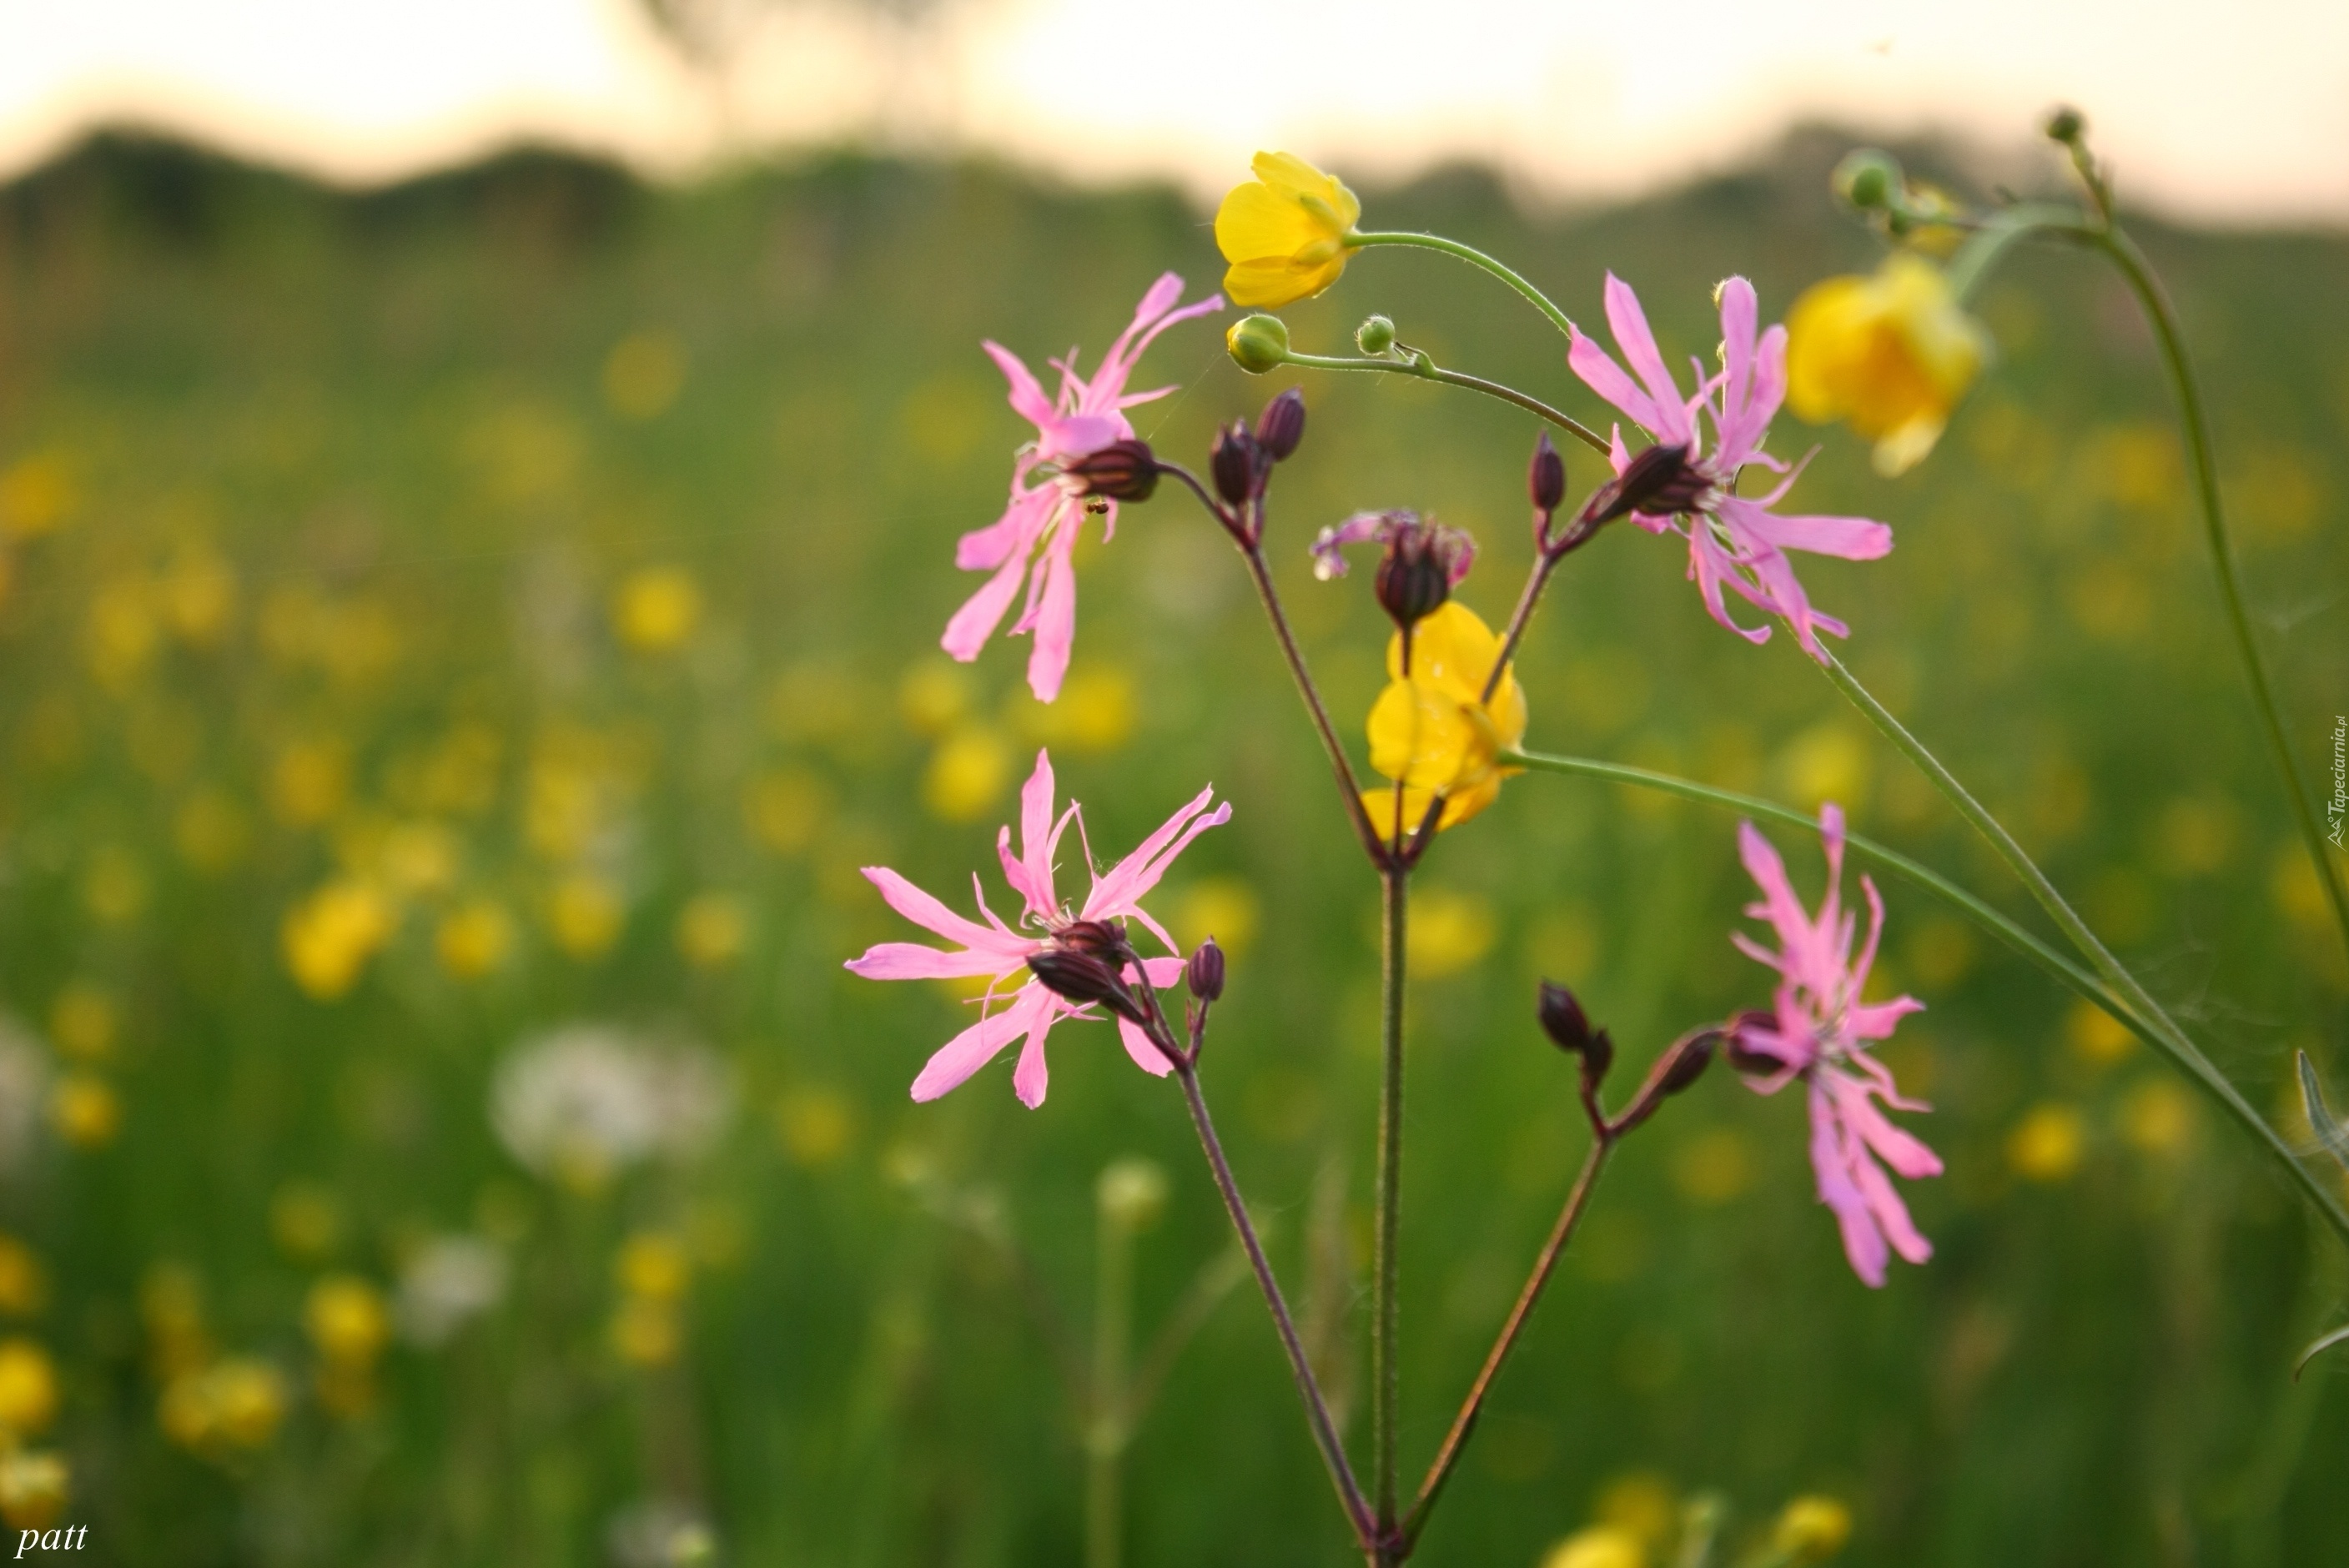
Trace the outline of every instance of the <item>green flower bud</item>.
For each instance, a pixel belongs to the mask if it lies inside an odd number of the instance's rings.
[[[1373,315],[1364,321],[1356,334],[1356,344],[1362,354],[1374,356],[1385,354],[1395,342],[1395,328],[1392,319],[1381,315]]]
[[[1889,155],[1876,149],[1859,149],[1847,155],[1839,162],[1831,177],[1832,189],[1846,201],[1860,211],[1876,211],[1890,206],[1906,183],[1899,163]]]
[[[1244,371],[1254,376],[1267,373],[1287,361],[1289,347],[1288,329],[1278,317],[1257,313],[1236,322],[1226,334],[1226,348],[1233,360]]]
[[[2085,118],[2080,111],[2071,106],[2059,106],[2049,113],[2043,124],[2044,134],[2053,140],[2065,144],[2075,143],[2084,135],[2085,129]]]

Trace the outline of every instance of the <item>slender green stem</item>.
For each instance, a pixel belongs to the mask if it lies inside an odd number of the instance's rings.
[[[2075,209],[2055,203],[2021,203],[1998,211],[1980,224],[1951,260],[1945,271],[1945,280],[1961,303],[1970,299],[2016,242],[2037,233],[2057,233],[2077,240],[2089,240],[2090,231]]]
[[[1570,318],[1537,286],[1501,262],[1468,245],[1436,235],[1413,232],[1382,232],[1349,234],[1346,243],[1354,248],[1387,245],[1433,250],[1469,263],[1501,280],[1533,304],[1561,334],[1571,338],[1575,329]]]
[[[2147,1037],[2270,1152],[2343,1239],[2349,1242],[2349,1215],[2337,1194],[2302,1163],[2287,1140],[2261,1117],[2127,969],[2116,959],[2006,830],[1914,736],[1904,727],[1845,666],[1829,655],[1823,665],[1826,675],[1861,712],[1936,785],[1970,825],[1991,845],[2112,990],[2153,1030]]]
[[[1464,1450],[1492,1386],[1538,1304],[1558,1260],[1569,1243],[1612,1147],[1613,1138],[1603,1125],[1594,1126],[1594,1138],[1584,1163],[1541,1252],[1428,1472],[1401,1532],[1406,1545],[1414,1545]]]
[[[2092,975],[2060,952],[1969,892],[1928,867],[1865,836],[1847,833],[1847,844],[1855,854],[1897,874],[1945,903],[2157,1047],[2153,1028]],[[1587,777],[1635,786],[1806,830],[1816,830],[1816,818],[1777,802],[1643,769],[1584,758],[1518,751],[1504,754],[1502,762],[1533,770]]]
[[[1371,1401],[1375,1510],[1381,1537],[1391,1534],[1396,1520],[1397,1490],[1399,1234],[1408,870],[1392,864],[1382,872],[1382,927],[1381,1078],[1379,1113],[1372,1293]]]
[[[1289,350],[1282,362],[1305,367],[1338,371],[1371,371],[1403,376],[1476,391],[1529,411],[1603,455],[1611,451],[1610,443],[1588,427],[1531,395],[1495,381],[1438,366],[1423,352],[1402,358],[1309,355]]]
[[[2207,415],[2173,308],[2143,253],[2123,231],[2110,227],[2096,234],[2095,243],[2126,279],[2153,330],[2177,402],[2214,573],[2240,663],[2315,871],[2329,900],[2345,944],[2349,944],[2349,891],[2326,847],[2326,838],[2294,757],[2268,671],[2244,603],[2233,547],[2224,516]]]

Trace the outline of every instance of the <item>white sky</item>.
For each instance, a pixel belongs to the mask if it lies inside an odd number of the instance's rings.
[[[1696,0],[1599,5],[1502,0],[967,0],[949,25],[915,45],[896,44],[820,0],[805,0],[744,54],[730,124],[754,144],[864,138],[995,151],[1089,181],[1169,174],[1206,195],[1237,178],[1257,146],[1287,147],[1361,175],[1397,173],[1461,155],[1492,159],[1537,187],[1568,196],[1632,191],[1702,169],[1730,166],[1797,117],[1824,117],[1881,131],[1947,129],[1995,146],[2023,145],[2038,113],[2059,98],[2081,104],[2129,191],[2174,211],[2222,220],[2349,219],[2349,0]],[[241,150],[347,181],[375,181],[453,161],[523,135],[611,151],[656,169],[687,170],[709,154],[719,119],[710,97],[662,50],[629,0],[0,0],[0,171],[24,168],[94,123],[128,119],[196,132]]]

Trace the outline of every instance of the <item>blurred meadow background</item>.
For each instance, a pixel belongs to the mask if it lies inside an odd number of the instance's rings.
[[[1105,1235],[1131,1252],[1143,1337],[1188,1312],[1187,1338],[1127,1463],[1129,1562],[1338,1564],[1350,1559],[1274,1343],[1169,1084],[1144,1078],[1098,1025],[1056,1036],[1051,1095],[1034,1113],[1000,1065],[927,1107],[905,1098],[926,1053],[968,1015],[947,985],[876,986],[841,969],[867,944],[911,934],[857,873],[887,863],[935,890],[987,866],[1040,744],[1116,854],[1210,779],[1234,803],[1156,906],[1186,943],[1213,931],[1233,956],[1205,1068],[1318,1353],[1342,1392],[1359,1360],[1375,1068],[1375,895],[1229,546],[1179,494],[1080,552],[1080,633],[1067,694],[1046,709],[1021,681],[1024,644],[959,667],[935,650],[965,578],[952,541],[998,509],[1023,428],[978,342],[1090,361],[1163,268],[1215,287],[1219,263],[1200,211],[1169,188],[1079,194],[982,162],[833,157],[649,186],[609,165],[523,152],[356,194],[156,140],[100,137],[0,190],[0,1418],[26,1446],[60,1455],[99,1560],[144,1564],[1073,1564],[1080,1557],[1088,1326]],[[2290,1355],[2334,1317],[2338,1259],[2232,1132],[2164,1068],[2037,973],[1896,883],[1887,982],[1931,1008],[1887,1051],[1951,1167],[1909,1191],[1940,1255],[1879,1294],[1852,1279],[1814,1194],[1794,1099],[1706,1081],[1620,1158],[1480,1432],[1423,1560],[1539,1563],[1558,1539],[1599,1518],[1644,1537],[1693,1493],[1725,1497],[1747,1541],[1789,1496],[1841,1500],[1857,1564],[2282,1563],[2329,1561],[2349,1517],[2341,1368]],[[1853,623],[1852,664],[2039,851],[2258,1103],[2296,1119],[2294,1047],[2333,1068],[2349,985],[2240,696],[2151,346],[2126,297],[2087,261],[2033,253],[1997,281],[1982,309],[2002,359],[1916,473],[1878,479],[1854,440],[1822,432],[1805,508],[1886,517],[1888,562],[1806,567],[1813,597]],[[1475,823],[1444,837],[1420,879],[1403,1314],[1407,1463],[1424,1461],[1546,1231],[1584,1140],[1570,1075],[1532,1019],[1535,980],[1571,982],[1634,1063],[1691,1023],[1762,1000],[1764,974],[1726,939],[1748,894],[1731,819],[1593,784],[1516,779]],[[1705,620],[1670,545],[1623,530],[1577,557],[1518,665],[1531,744],[1813,803],[2020,908],[2022,901],[1783,635],[1756,652]],[[2349,694],[2349,241],[2333,232],[2148,236],[2204,356],[2246,569],[2312,774]],[[1872,263],[1870,240],[1832,206],[1842,138],[1797,134],[1766,159],[1629,206],[1528,209],[1465,168],[1364,191],[1379,227],[1435,227],[1502,255],[1582,316],[1611,267],[1655,315],[1669,355],[1709,354],[1713,284],[1754,277],[1771,316],[1827,273]],[[1358,744],[1382,651],[1367,574],[1317,583],[1305,545],[1354,507],[1415,506],[1475,531],[1482,553],[1464,597],[1505,614],[1527,550],[1522,472],[1533,423],[1440,387],[1303,379],[1306,444],[1273,490],[1272,555],[1341,722]],[[1335,351],[1373,309],[1444,361],[1532,388],[1587,417],[1537,316],[1443,258],[1391,252],[1288,316],[1306,349]],[[1175,329],[1144,364],[1142,432],[1172,457],[1290,381],[1241,376],[1205,323]]]

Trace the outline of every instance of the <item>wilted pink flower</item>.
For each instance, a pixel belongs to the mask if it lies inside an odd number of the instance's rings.
[[[1175,944],[1139,903],[1194,837],[1230,818],[1228,801],[1208,811],[1213,788],[1203,790],[1106,873],[1096,872],[1082,905],[1071,913],[1055,893],[1053,858],[1063,833],[1073,821],[1084,839],[1081,809],[1073,802],[1055,820],[1053,775],[1048,754],[1042,751],[1021,796],[1020,853],[1013,856],[1008,824],[999,836],[999,855],[1007,881],[1024,903],[1018,928],[1005,924],[988,906],[974,873],[974,896],[984,923],[963,918],[890,869],[868,866],[864,872],[896,913],[961,946],[950,952],[911,943],[881,943],[845,965],[853,973],[876,980],[992,977],[979,1019],[935,1053],[911,1086],[916,1101],[932,1100],[964,1082],[1016,1038],[1026,1037],[1013,1077],[1014,1091],[1031,1109],[1044,1101],[1047,1081],[1044,1039],[1054,1024],[1069,1016],[1099,1016],[1047,989],[1027,968],[1030,956],[1053,948],[1079,923],[1137,922],[1174,953]],[[1146,1071],[1163,1077],[1170,1066],[1142,1030],[1122,1018],[1117,1021],[1127,1053]],[[1184,973],[1185,959],[1170,956],[1140,961],[1152,986],[1171,986]],[[1130,964],[1123,973],[1129,985],[1138,981]]]
[[[1853,961],[1856,916],[1839,906],[1844,822],[1840,809],[1830,802],[1820,812],[1829,881],[1816,919],[1810,918],[1793,891],[1778,853],[1749,822],[1740,825],[1741,858],[1764,896],[1745,912],[1772,924],[1781,947],[1774,953],[1739,933],[1732,938],[1743,952],[1779,972],[1774,1013],[1745,1014],[1733,1028],[1730,1057],[1758,1091],[1770,1094],[1796,1078],[1808,1088],[1811,1151],[1820,1199],[1835,1212],[1854,1271],[1871,1287],[1884,1284],[1889,1247],[1913,1264],[1930,1259],[1932,1246],[1917,1230],[1878,1159],[1905,1179],[1940,1175],[1942,1163],[1924,1144],[1889,1121],[1877,1102],[1902,1110],[1925,1111],[1930,1106],[1900,1098],[1889,1071],[1868,1053],[1868,1043],[1889,1037],[1899,1019],[1923,1006],[1908,995],[1871,1006],[1859,1000],[1882,929],[1884,906],[1870,878],[1860,878],[1872,919],[1865,945]]]
[[[993,572],[992,577],[951,617],[940,643],[957,661],[972,661],[996,629],[1026,580],[1025,605],[1009,634],[1034,634],[1027,678],[1035,696],[1045,703],[1056,699],[1069,663],[1073,640],[1075,597],[1072,554],[1085,504],[1060,475],[1067,464],[1134,434],[1123,409],[1164,395],[1172,387],[1128,394],[1125,386],[1142,354],[1160,333],[1176,323],[1221,309],[1223,301],[1216,295],[1176,310],[1184,284],[1171,272],[1155,282],[1089,381],[1076,374],[1075,356],[1049,362],[1061,376],[1057,401],[1049,397],[1021,360],[991,340],[982,345],[1010,382],[1009,406],[1037,426],[1037,437],[1016,458],[1007,510],[994,524],[965,534],[958,542],[956,564],[964,570]],[[1114,532],[1117,502],[1100,499],[1105,539]]]
[[[1577,330],[1572,336],[1568,364],[1589,387],[1641,427],[1660,446],[1682,449],[1695,494],[1674,517],[1633,512],[1634,521],[1652,532],[1680,531],[1690,544],[1690,571],[1716,622],[1757,644],[1767,641],[1770,628],[1738,626],[1723,606],[1724,585],[1761,609],[1787,620],[1806,651],[1825,662],[1816,631],[1848,635],[1845,624],[1813,609],[1784,552],[1800,550],[1855,560],[1878,559],[1892,548],[1889,528],[1859,517],[1779,515],[1771,511],[1800,472],[1761,449],[1785,390],[1785,329],[1775,325],[1756,338],[1757,305],[1754,288],[1744,277],[1729,277],[1717,290],[1723,334],[1722,370],[1710,378],[1696,366],[1694,393],[1684,400],[1663,361],[1635,294],[1610,273],[1605,285],[1605,307],[1617,344],[1639,378],[1635,381],[1599,345]],[[1750,462],[1786,475],[1768,494],[1743,499],[1733,492],[1739,469]],[[1630,459],[1618,428],[1611,459],[1619,477]],[[1699,413],[1713,426],[1713,450],[1705,450]]]

